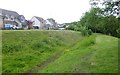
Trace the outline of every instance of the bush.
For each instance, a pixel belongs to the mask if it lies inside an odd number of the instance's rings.
[[[88,36],[92,35],[92,30],[87,28],[88,27],[83,26],[85,27],[81,27],[81,32],[83,36]]]
[[[96,36],[94,35],[90,35],[92,36],[88,37],[80,43],[80,47],[85,47],[95,44]]]
[[[118,35],[117,36],[119,39],[120,37],[120,28],[119,28],[116,30]]]
[[[89,29],[88,32],[89,35],[93,35],[91,34],[93,33],[91,29]]]

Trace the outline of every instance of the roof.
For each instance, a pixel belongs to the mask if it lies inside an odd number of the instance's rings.
[[[19,15],[17,12],[9,10],[3,9],[0,8],[0,16],[4,16],[8,15],[9,17],[13,16],[15,20],[16,21],[5,21],[6,23],[13,24],[17,25],[19,23],[23,23],[21,24],[25,26],[26,24],[27,26],[26,21],[21,21],[26,19],[25,18],[23,15]]]
[[[36,18],[41,22],[46,21],[44,19],[40,17],[34,16]]]
[[[0,13],[2,13],[2,16],[8,15],[11,16],[18,17],[19,15],[17,12],[4,9],[1,9],[0,7]]]
[[[46,20],[46,24],[53,25],[49,20]]]
[[[57,24],[53,18],[48,19],[46,20],[50,22],[48,23],[51,23],[53,25],[57,25]]]

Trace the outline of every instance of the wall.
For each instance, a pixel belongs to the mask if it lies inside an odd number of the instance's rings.
[[[3,19],[0,15],[0,29],[4,28],[3,27]]]
[[[34,23],[33,24],[33,26],[38,26],[40,30],[40,24],[39,20],[34,17],[30,20]],[[34,21],[35,22],[33,22],[33,21]]]

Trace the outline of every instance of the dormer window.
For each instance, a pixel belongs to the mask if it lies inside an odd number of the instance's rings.
[[[24,16],[21,16],[21,22],[25,22],[25,20]]]
[[[11,21],[14,21],[14,17],[12,15],[11,17]]]

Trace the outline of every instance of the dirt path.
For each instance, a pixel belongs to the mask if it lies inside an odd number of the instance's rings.
[[[57,52],[51,57],[49,59],[45,61],[40,64],[36,65],[36,67],[31,69],[27,71],[27,74],[36,73],[37,73],[39,69],[39,71],[42,69],[46,66],[53,62],[60,57],[64,50],[61,50]]]
[[[36,65],[36,67],[31,69],[26,72],[28,74],[26,75],[31,75],[32,73],[36,73],[41,70],[48,65],[53,62],[60,57],[63,52],[72,47],[77,44],[75,43],[73,44],[67,48],[57,51],[55,54],[45,61],[40,64]]]

